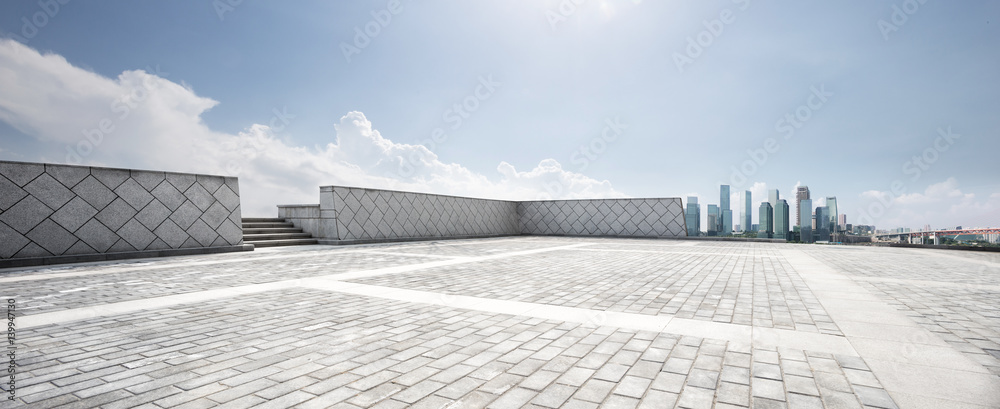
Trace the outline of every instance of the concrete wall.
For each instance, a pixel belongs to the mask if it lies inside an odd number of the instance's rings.
[[[238,179],[231,177],[78,166],[0,161],[0,265],[27,265],[10,260],[35,259],[37,264],[63,260],[67,257],[118,253],[131,253],[150,256],[163,255],[165,250],[243,247]],[[107,258],[87,258],[75,257],[81,261]]]
[[[337,186],[320,187],[320,205],[279,205],[279,217],[287,219],[318,239],[320,243],[330,244],[440,238],[509,236],[522,234],[547,235],[686,238],[686,229],[680,198],[648,199],[609,199],[518,202]]]
[[[371,189],[327,186],[321,188],[320,216],[323,220],[316,236],[322,238],[321,243],[336,240],[340,242],[357,242],[427,238],[485,237],[519,234],[515,202]]]
[[[529,201],[518,203],[518,214],[521,233],[535,235],[607,236],[634,237],[667,237],[671,238],[686,237],[686,227],[681,200],[677,198],[647,198],[643,199],[603,199],[581,200]]]

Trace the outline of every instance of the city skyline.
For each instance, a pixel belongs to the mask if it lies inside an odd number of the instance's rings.
[[[402,3],[389,10],[387,2],[304,2],[291,6],[270,2],[243,2],[229,10],[203,3],[125,2],[113,7],[83,3],[4,2],[0,7],[0,107],[0,159],[204,172],[241,177],[250,214],[272,214],[275,204],[308,201],[315,185],[346,184],[491,198],[668,197],[700,196],[703,203],[713,201],[720,183],[759,197],[774,187],[789,199],[798,180],[837,194],[839,208],[853,219],[868,211],[877,225],[898,226],[995,224],[1000,218],[1000,186],[995,176],[965,164],[988,164],[1000,147],[996,72],[1000,71],[1000,55],[995,46],[1000,28],[987,17],[1000,13],[1000,4],[977,0],[947,7],[924,4],[898,31],[884,32],[879,21],[891,21],[894,4],[864,2],[795,4],[778,7],[741,1],[717,3],[587,2],[564,16],[554,2],[485,2],[454,4]],[[833,144],[850,148],[841,155],[823,155]],[[946,49],[943,58],[927,61],[927,57]],[[721,13],[736,19],[730,24],[718,20]]]

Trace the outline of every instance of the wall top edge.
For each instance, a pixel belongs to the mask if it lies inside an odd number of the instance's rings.
[[[362,190],[381,191],[395,193],[404,193],[417,194],[431,196],[450,197],[454,198],[478,200],[485,200],[502,202],[517,203],[517,201],[498,199],[482,198],[462,196],[431,193],[408,191],[364,187],[335,185],[320,186],[321,191],[325,190],[331,190],[335,188],[360,189]]]
[[[132,168],[121,168],[100,166],[74,165],[58,163],[38,162],[13,161],[7,160],[0,160],[0,164],[28,165],[41,166],[53,166],[77,168],[115,170],[145,172],[161,172],[166,174],[219,177],[226,179],[239,179],[235,176],[216,175],[200,173],[180,172],[160,170],[155,170]]]
[[[657,198],[653,197],[635,198],[607,198],[585,199],[561,199],[539,200],[509,200],[462,196],[431,193],[407,191],[365,187],[334,185],[320,186],[320,191],[330,191],[336,188],[356,189],[397,193],[406,193],[466,199],[481,200],[485,200],[514,203],[531,203],[581,201],[600,201],[604,200],[629,201],[662,200],[681,201],[681,197],[665,197]]]
[[[314,207],[318,207],[321,205],[317,204],[287,204],[283,205],[277,205],[278,208],[287,208]]]

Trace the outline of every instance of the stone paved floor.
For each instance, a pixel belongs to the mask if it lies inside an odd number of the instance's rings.
[[[588,408],[592,407],[773,408],[1000,408],[1000,260],[989,256],[923,250],[687,241],[518,237],[511,238],[336,247],[310,246],[228,254],[0,271],[0,297],[18,302],[16,401],[1,400],[0,407],[143,407],[147,408],[268,407]]]

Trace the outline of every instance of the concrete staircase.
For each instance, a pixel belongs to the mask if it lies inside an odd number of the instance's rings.
[[[293,223],[288,222],[284,219],[276,218],[242,218],[242,225],[244,234],[243,238],[245,244],[253,244],[256,248],[267,247],[304,245],[309,245],[319,243],[308,233],[304,233],[302,229],[294,227]]]

